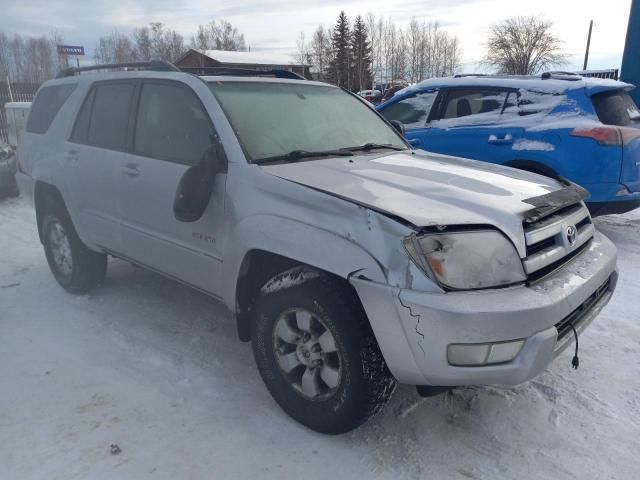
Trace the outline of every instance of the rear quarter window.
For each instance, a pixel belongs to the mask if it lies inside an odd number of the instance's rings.
[[[31,108],[26,127],[26,131],[32,133],[44,134],[49,128],[57,114],[76,87],[76,84],[66,84],[64,85],[43,87],[39,92],[35,99]]]
[[[592,101],[598,117],[601,122],[607,125],[618,126],[627,126],[640,123],[640,110],[626,90],[616,90],[600,93],[592,96]]]

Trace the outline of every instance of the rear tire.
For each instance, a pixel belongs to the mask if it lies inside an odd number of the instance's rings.
[[[43,245],[49,266],[58,283],[68,292],[74,294],[85,294],[104,281],[107,268],[107,254],[95,252],[87,248],[78,236],[66,209],[59,205],[50,205],[43,217],[41,229]]]
[[[308,267],[296,267],[276,276],[263,287],[253,310],[252,343],[255,360],[264,382],[274,399],[287,414],[310,429],[327,434],[342,434],[356,428],[380,411],[393,393],[396,383],[387,367],[364,312],[355,293],[337,279]]]

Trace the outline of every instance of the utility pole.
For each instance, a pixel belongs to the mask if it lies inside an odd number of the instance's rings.
[[[584,59],[583,70],[587,70],[589,54],[591,40],[593,25],[593,20],[591,20],[590,23],[589,27],[587,43],[585,55]]]

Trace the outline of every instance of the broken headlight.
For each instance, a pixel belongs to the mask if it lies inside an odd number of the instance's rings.
[[[404,247],[411,259],[431,278],[445,288],[457,290],[477,289],[504,286],[523,282],[526,278],[521,260],[513,244],[501,232],[489,230],[426,234],[418,236],[413,234],[403,240]]]

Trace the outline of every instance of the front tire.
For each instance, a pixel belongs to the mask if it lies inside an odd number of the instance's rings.
[[[287,414],[310,429],[327,434],[342,434],[354,429],[379,412],[389,399],[395,387],[395,380],[389,372],[364,312],[354,292],[339,280],[307,267],[296,267],[276,276],[264,286],[253,310],[252,343],[255,360],[264,382],[274,399]]]
[[[47,260],[51,271],[59,284],[71,294],[84,294],[91,290],[104,281],[107,268],[107,254],[95,252],[87,248],[79,238],[68,214],[63,207],[51,208],[44,216],[42,222],[42,239]]]

